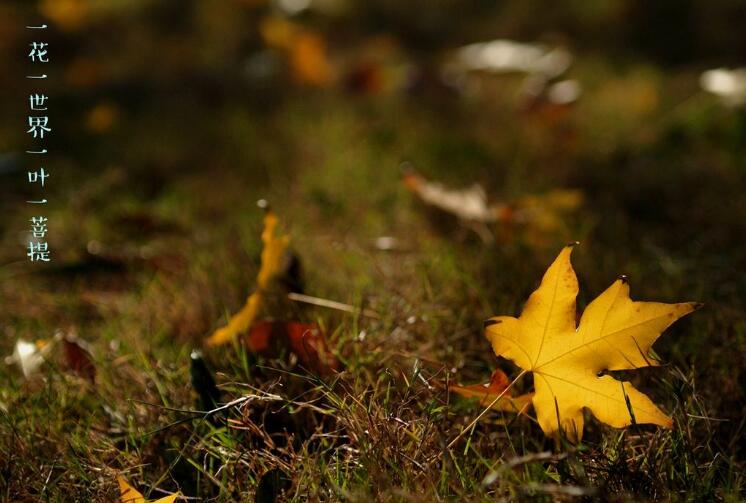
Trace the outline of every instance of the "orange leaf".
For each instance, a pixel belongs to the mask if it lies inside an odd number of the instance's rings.
[[[245,340],[245,344],[250,350],[263,355],[273,357],[279,356],[283,351],[289,351],[296,355],[303,366],[321,375],[328,375],[340,369],[340,363],[328,347],[322,330],[317,324],[311,323],[268,321],[261,321],[252,326]]]
[[[260,34],[268,45],[282,52],[287,58],[295,80],[302,84],[320,87],[325,87],[334,82],[334,68],[328,56],[326,44],[323,38],[318,34],[286,19],[270,16],[262,21],[260,25]]]
[[[489,383],[468,385],[464,386],[456,385],[450,385],[449,389],[466,398],[479,398],[481,406],[487,407],[509,386],[509,380],[505,373],[500,369],[496,369],[493,373]],[[507,393],[503,397],[490,407],[494,410],[504,411],[518,413],[524,413],[530,404],[533,394],[526,394],[515,397]]]
[[[308,32],[299,35],[292,46],[290,54],[290,58],[295,78],[301,83],[320,87],[324,87],[330,84],[333,78],[333,69],[328,57],[325,43],[323,39],[314,33]]]
[[[64,355],[64,364],[65,368],[78,375],[87,379],[92,382],[95,382],[96,369],[90,352],[86,347],[87,345],[77,337],[71,334],[63,336],[62,340]]]

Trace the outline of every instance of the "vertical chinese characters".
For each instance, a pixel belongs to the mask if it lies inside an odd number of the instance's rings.
[[[29,95],[28,133],[34,144],[34,148],[26,150],[27,154],[34,156],[45,156],[48,151],[43,144],[45,139],[52,131],[48,114],[47,102],[50,97],[34,88]],[[30,237],[27,250],[27,256],[31,262],[51,262],[51,250],[47,241],[48,219],[45,215],[35,215],[30,218]],[[34,81],[47,79],[47,74],[42,72],[35,72],[49,62],[49,43],[41,41],[31,41],[28,57],[35,71],[26,78]],[[27,182],[32,185],[41,197],[26,201],[29,205],[46,205],[48,201],[44,196],[46,191],[46,181],[50,176],[48,170],[39,162],[35,160],[33,168],[27,171]],[[47,30],[47,24],[33,26],[26,26],[30,30]]]

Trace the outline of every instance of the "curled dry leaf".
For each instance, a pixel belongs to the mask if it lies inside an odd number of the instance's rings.
[[[303,366],[320,375],[329,375],[340,369],[340,363],[328,347],[323,331],[317,324],[309,323],[269,321],[263,321],[254,325],[245,339],[245,344],[251,351],[268,356],[277,356],[285,352],[290,351],[295,354]]]
[[[493,410],[517,413],[524,413],[530,405],[533,394],[526,394],[518,396],[512,396],[512,394],[507,394],[495,402],[495,399],[509,386],[509,381],[507,376],[501,369],[496,369],[492,374],[490,383],[468,385],[464,386],[458,385],[450,385],[448,389],[466,398],[476,398],[480,400],[479,404],[484,407],[490,406]]]
[[[119,503],[147,503],[143,495],[135,489],[122,477],[118,476],[117,478],[120,491]],[[173,503],[180,495],[180,493],[175,493],[152,501],[152,503]]]
[[[257,288],[248,298],[243,308],[231,318],[226,326],[215,331],[207,340],[207,346],[216,346],[228,343],[236,339],[238,335],[247,331],[259,314],[268,288],[273,278],[282,271],[285,253],[288,247],[290,239],[289,235],[282,235],[278,233],[278,218],[272,210],[267,210],[264,219],[264,229],[261,237],[263,244],[263,249],[261,255],[261,264],[257,279]]]
[[[497,221],[497,214],[488,203],[486,194],[483,188],[478,184],[466,189],[450,189],[439,183],[430,181],[414,171],[408,171],[404,176],[404,185],[425,203],[446,212],[454,215],[463,220],[484,223],[491,223]]]
[[[90,348],[87,343],[73,334],[67,334],[62,337],[62,342],[64,357],[63,367],[69,371],[92,382],[95,382],[96,370]]]
[[[578,281],[570,261],[573,244],[564,248],[545,274],[539,287],[529,298],[520,317],[500,316],[486,321],[486,336],[491,343],[495,354],[511,360],[522,369],[533,373],[535,390],[532,400],[539,424],[547,436],[554,436],[563,431],[570,441],[579,441],[582,437],[584,422],[582,408],[588,408],[597,419],[611,426],[620,428],[637,423],[648,423],[670,428],[673,421],[645,395],[633,387],[630,382],[623,382],[603,373],[609,371],[630,370],[658,364],[650,353],[652,345],[665,329],[681,317],[699,308],[701,304],[691,302],[675,304],[632,301],[629,296],[629,286],[625,277],[620,278],[588,305],[576,327],[576,297],[578,293]]]

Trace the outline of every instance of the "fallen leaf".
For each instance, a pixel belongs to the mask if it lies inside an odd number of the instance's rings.
[[[147,503],[143,495],[136,490],[122,477],[118,476],[117,478],[120,490],[120,496],[119,503]],[[175,493],[153,501],[152,503],[173,503],[180,494],[181,493]]]
[[[496,369],[493,373],[489,383],[469,385],[464,386],[458,385],[450,385],[448,389],[466,398],[476,398],[480,399],[479,404],[484,407],[491,406],[490,408],[494,410],[518,413],[524,413],[531,403],[533,394],[526,394],[518,396],[514,396],[508,393],[494,403],[495,399],[509,386],[509,380],[505,373],[500,369]]]
[[[266,44],[282,53],[287,59],[295,79],[298,83],[321,87],[325,87],[332,83],[334,78],[334,68],[327,54],[326,44],[323,38],[317,33],[289,20],[275,16],[269,16],[260,23],[260,33]]]
[[[64,361],[63,365],[65,369],[87,379],[93,383],[95,380],[96,370],[91,353],[90,349],[86,343],[73,334],[67,334],[62,337],[62,341],[64,356]]]
[[[526,371],[533,372],[535,392],[532,400],[539,424],[546,435],[555,436],[562,430],[570,441],[579,441],[582,437],[584,423],[582,409],[587,406],[597,419],[611,426],[619,428],[638,423],[654,424],[667,428],[672,427],[672,420],[657,407],[646,395],[637,390],[628,382],[619,381],[609,375],[601,375],[604,371],[630,370],[658,364],[650,354],[651,346],[667,327],[679,318],[699,308],[702,304],[690,303],[669,304],[649,302],[633,302],[629,296],[629,286],[625,277],[620,278],[588,305],[576,328],[576,297],[578,293],[578,281],[570,261],[573,244],[564,248],[545,274],[539,287],[529,298],[519,318],[504,316],[492,318],[486,322],[486,335],[497,355],[509,359]]]
[[[226,326],[215,331],[207,340],[207,346],[215,346],[225,344],[235,340],[238,335],[247,331],[259,314],[266,292],[273,277],[282,271],[285,253],[290,241],[289,235],[280,235],[277,230],[278,220],[274,212],[268,208],[264,217],[264,229],[261,237],[263,244],[263,248],[261,256],[261,265],[257,279],[257,288],[248,298],[243,308],[231,318]]]
[[[320,87],[328,86],[333,80],[333,68],[328,58],[325,41],[318,34],[311,32],[303,32],[297,36],[290,48],[289,57],[294,76],[299,83]]]
[[[558,189],[542,194],[524,196],[508,202],[490,202],[483,188],[477,184],[465,189],[453,189],[429,180],[412,170],[407,170],[404,176],[404,183],[407,188],[426,204],[453,215],[465,222],[483,224],[493,224],[498,223],[511,226],[523,226],[539,233],[551,233],[563,229],[563,216],[577,209],[583,202],[582,191],[570,189]]]
[[[484,223],[489,223],[497,221],[497,215],[493,208],[488,204],[486,193],[480,185],[474,185],[465,189],[450,189],[439,183],[429,181],[418,173],[410,170],[404,174],[404,185],[425,203],[446,212],[454,215],[463,220]]]
[[[15,344],[13,355],[5,358],[5,364],[17,364],[21,370],[26,379],[37,372],[51,351],[53,347],[54,340],[40,340],[34,343],[19,338]]]
[[[290,350],[306,368],[321,375],[328,375],[340,369],[340,363],[328,347],[322,330],[317,324],[309,323],[268,321],[262,321],[252,326],[245,340],[245,344],[251,351],[268,356],[278,356],[284,351]]]

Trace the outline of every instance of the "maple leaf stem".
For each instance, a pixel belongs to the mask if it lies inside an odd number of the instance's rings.
[[[467,431],[471,430],[486,413],[508,392],[515,383],[527,373],[527,370],[522,370],[494,400],[467,426],[446,446],[446,450],[454,446],[457,441],[462,438]]]

